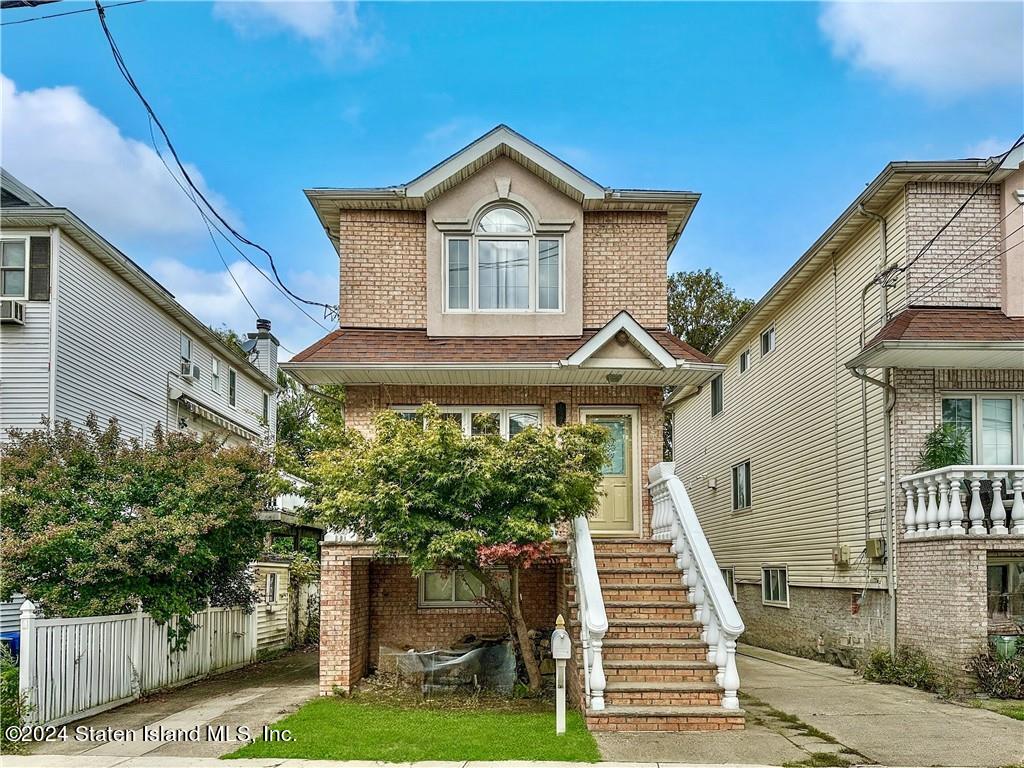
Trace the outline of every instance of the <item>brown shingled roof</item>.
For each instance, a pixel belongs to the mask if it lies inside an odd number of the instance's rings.
[[[1015,341],[1024,340],[1024,318],[1010,318],[997,309],[936,307],[938,308],[908,308],[888,322],[869,343],[867,347],[883,341]]]
[[[425,329],[340,328],[293,357],[291,362],[328,363],[548,363],[566,359],[597,333],[599,329],[587,329],[579,336],[428,337]],[[666,331],[648,330],[652,337],[675,358],[692,362],[709,363],[711,359]]]

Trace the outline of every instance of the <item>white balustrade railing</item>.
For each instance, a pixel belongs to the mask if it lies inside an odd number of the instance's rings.
[[[575,581],[575,589],[579,612],[585,692],[587,709],[603,710],[605,706],[604,695],[606,684],[602,655],[603,640],[608,628],[608,624],[588,521],[584,516],[573,520],[573,533],[570,551]]]
[[[682,482],[675,474],[673,463],[666,462],[655,465],[649,472],[649,488],[653,501],[652,531],[654,539],[670,541],[696,614],[695,618],[703,624],[702,638],[708,645],[708,660],[719,668],[715,679],[723,689],[722,708],[732,710],[739,709],[738,691],[740,682],[736,661],[736,643],[745,628],[733,599]]]
[[[909,539],[964,535],[979,536],[1024,535],[1024,465],[957,465],[901,477],[900,484],[906,496],[906,511],[904,517],[904,538]]]

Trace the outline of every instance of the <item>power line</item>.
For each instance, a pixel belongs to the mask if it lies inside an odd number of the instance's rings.
[[[940,268],[932,275],[925,280],[923,284],[914,289],[908,296],[907,303],[911,303],[916,294],[928,288],[931,281],[937,278],[945,271],[949,269],[958,269],[956,261],[965,255],[987,236],[995,229],[1002,224],[1020,208],[1024,203],[1022,202],[1013,207],[1010,211],[997,222],[993,224],[986,230],[974,241],[944,266]]]
[[[992,168],[983,180],[979,182],[965,200],[953,214],[908,263],[896,269],[897,271],[904,272],[924,255],[927,251],[966,208],[976,195],[992,178],[1000,168],[1004,159],[1024,141],[1024,134],[1021,134],[1009,149],[1000,155],[998,162],[994,163]],[[882,275],[883,280],[887,275]]]
[[[194,193],[185,187],[167,163],[153,132],[153,121],[150,117],[149,124],[151,142],[154,150],[172,179],[193,204],[202,218],[221,261],[237,288],[258,318],[262,316],[255,308],[233,274],[213,236],[214,230],[262,277],[301,313],[312,322],[325,331],[330,330],[300,306],[285,292],[229,238],[224,233],[208,215],[199,203]]]
[[[337,306],[306,299],[292,292],[281,279],[272,255],[269,250],[242,235],[225,219],[192,179],[180,157],[161,121],[135,81],[106,23],[104,7],[98,0],[94,0],[101,26],[110,48],[116,65],[125,80],[136,95],[159,130],[184,180],[212,214],[238,241],[258,250],[268,258],[274,278],[283,290],[294,299],[309,306],[317,306],[323,308],[325,317],[337,318],[340,311]]]
[[[14,25],[67,16],[84,13],[90,13],[95,10],[92,8],[87,8],[57,13],[4,22],[0,23],[0,26]],[[104,6],[104,8],[108,9],[141,3],[147,0],[125,0],[127,1],[114,3]]]

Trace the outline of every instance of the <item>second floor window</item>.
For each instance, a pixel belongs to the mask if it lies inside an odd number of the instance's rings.
[[[723,375],[720,374],[711,380],[711,413],[714,417],[723,410],[724,404],[723,379]]]
[[[450,236],[445,243],[445,309],[451,312],[556,312],[562,310],[562,238],[538,236],[527,216],[512,207],[497,207],[484,212],[471,236]]]
[[[229,368],[228,375],[228,399],[229,405],[234,406],[236,405],[236,399],[237,377],[235,370]]]
[[[26,239],[20,239],[16,240],[4,240],[0,245],[0,296],[21,299],[26,297]]]
[[[180,332],[180,347],[181,369],[182,373],[186,374],[190,372],[192,357],[192,340],[186,335]]]
[[[219,392],[220,384],[220,360],[214,357],[211,362],[211,380],[210,384],[212,392]]]

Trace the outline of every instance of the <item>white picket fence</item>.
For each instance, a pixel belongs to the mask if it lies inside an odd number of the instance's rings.
[[[209,608],[190,617],[195,627],[184,650],[173,651],[167,634],[176,621],[161,625],[141,609],[131,614],[74,618],[38,618],[32,603],[26,600],[21,607],[20,635],[20,690],[29,707],[29,723],[55,725],[86,717],[133,700],[155,690],[181,685],[216,672],[224,672],[256,661],[256,615],[239,608]]]

